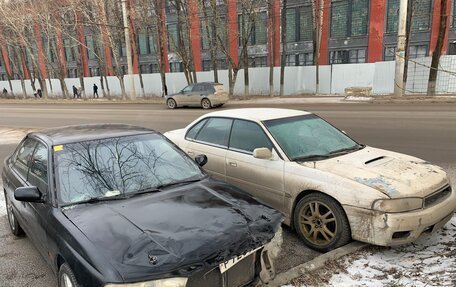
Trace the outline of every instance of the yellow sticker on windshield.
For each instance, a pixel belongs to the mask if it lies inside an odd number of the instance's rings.
[[[57,152],[63,150],[63,145],[56,145],[58,146],[54,146],[54,152]]]

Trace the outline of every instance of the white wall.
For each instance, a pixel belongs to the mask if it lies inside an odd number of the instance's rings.
[[[319,67],[319,94],[343,94],[346,87],[372,87],[374,94],[389,94],[394,92],[394,77],[395,61],[384,62],[356,64],[323,65]],[[285,67],[284,95],[311,94],[316,93],[316,66],[300,66],[298,67]],[[427,84],[429,73],[430,57],[410,60],[408,70],[407,93],[425,93],[427,89]],[[437,93],[456,93],[456,73],[447,73],[442,70],[456,71],[456,56],[444,55],[441,59],[440,66],[441,71],[438,72]],[[249,76],[250,84],[249,89],[250,95],[269,95],[269,67],[249,68]],[[160,96],[162,92],[160,74],[142,74],[146,97],[153,96]],[[178,92],[188,84],[183,73],[169,73],[165,75],[169,94]],[[93,83],[97,84],[99,88],[99,95],[102,96],[100,77],[86,77],[84,80],[86,97],[93,97]],[[120,83],[116,76],[108,77],[104,87],[109,86],[111,96],[121,97]],[[235,96],[240,96],[244,94],[244,72],[241,68],[238,73],[234,91]],[[56,79],[52,79],[52,94],[48,79],[46,83],[51,97],[60,96],[61,92],[60,82]],[[274,92],[277,96],[280,91],[280,67],[274,67]],[[207,81],[214,82],[213,71],[196,73],[199,82]],[[219,82],[228,90],[228,70],[218,71]],[[72,97],[72,86],[80,87],[79,78],[65,79],[65,83],[70,94]],[[137,97],[141,97],[140,81],[138,75],[132,75]],[[19,80],[13,80],[12,85],[16,94],[22,94],[22,88]],[[33,97],[33,91],[30,80],[25,80],[25,86],[29,97]],[[130,76],[125,76],[125,85],[128,93],[131,85]],[[0,91],[4,88],[10,90],[9,83],[5,81],[0,81]],[[39,89],[39,84],[36,80],[35,85]]]

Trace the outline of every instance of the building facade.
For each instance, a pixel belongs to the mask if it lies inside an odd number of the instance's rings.
[[[265,5],[256,9],[255,21],[248,42],[248,59],[250,67],[280,66],[280,55],[282,50],[280,33],[285,33],[286,43],[286,66],[299,66],[314,65],[313,46],[313,14],[322,15],[320,55],[317,62],[321,65],[356,63],[369,63],[394,60],[397,37],[399,0],[325,0],[320,6],[317,0],[314,14],[311,0],[288,0],[286,10],[280,0],[273,0],[271,8]],[[37,39],[36,49],[39,54],[52,59],[59,57],[66,63],[66,77],[71,78],[80,75],[87,77],[100,75],[100,69],[104,69],[107,75],[113,75],[113,68],[112,52],[107,40],[103,39],[104,45],[98,45],[94,35],[90,28],[81,26],[77,31],[78,39],[86,45],[79,53],[75,53],[75,48],[68,40],[58,36],[53,41]],[[440,13],[440,0],[413,0],[413,10],[408,57],[415,58],[432,55],[437,41]],[[185,31],[189,34],[187,39],[196,71],[212,71],[211,50],[214,46],[206,36],[213,32],[206,21],[198,0],[186,0],[189,21]],[[159,61],[157,56],[156,41],[154,34],[136,24],[133,30],[133,62],[134,73],[159,73]],[[241,53],[240,34],[242,20],[240,5],[236,0],[215,0],[221,14],[216,17],[227,25],[227,34],[230,56],[237,62]],[[165,50],[168,56],[165,62],[165,72],[179,72],[183,71],[182,62],[172,43],[178,41],[179,29],[185,29],[177,25],[176,12],[169,0],[165,0],[164,10]],[[443,49],[445,54],[456,54],[456,0],[448,0],[448,21],[446,37]],[[1,47],[2,59],[0,69],[0,80],[6,80],[10,66],[7,48]],[[227,57],[220,51],[214,51],[218,69],[227,69],[228,65]],[[119,52],[120,58],[120,68],[123,73],[127,73],[126,51],[123,45]],[[43,74],[53,78],[53,71],[39,61]],[[281,17],[286,13],[286,29],[281,29]],[[49,45],[58,45],[57,54],[50,52]],[[99,57],[104,58],[104,67],[100,67]],[[136,1],[130,0],[132,6]]]

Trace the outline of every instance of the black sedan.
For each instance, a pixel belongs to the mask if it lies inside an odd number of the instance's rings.
[[[208,160],[203,156],[197,157],[196,162],[160,134],[152,130],[124,125],[87,125],[57,128],[28,134],[12,155],[5,160],[2,175],[9,222],[12,232],[18,236],[25,232],[57,275],[59,286],[189,287],[198,286],[244,286],[267,280],[273,272],[267,250],[280,227],[282,216],[276,211],[262,204],[238,189],[208,177],[200,167]]]

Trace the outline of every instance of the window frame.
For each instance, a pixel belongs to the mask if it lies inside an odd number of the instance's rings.
[[[233,121],[231,128],[229,137],[227,150],[228,150],[245,154],[248,154],[253,156],[253,150],[252,152],[245,150],[231,147],[231,142],[234,125],[236,121],[242,122],[246,122],[251,123],[258,127],[265,137],[270,144],[271,148],[271,151],[276,149],[273,143],[263,128],[257,122],[249,120],[234,118]]]
[[[206,117],[201,119],[185,131],[184,139],[188,141],[210,146],[219,148],[224,149],[228,151],[238,152],[239,153],[251,155],[253,158],[253,153],[234,149],[229,149],[229,145],[231,140],[231,136],[234,123],[235,120],[240,120],[254,123],[254,124],[258,125],[265,135],[270,142],[272,147],[271,151],[275,150],[276,153],[281,160],[284,159],[281,153],[281,149],[278,149],[274,142],[275,140],[264,125],[262,121],[260,125],[259,123],[252,120],[247,119],[243,119],[231,117],[217,116]],[[214,119],[212,118],[217,118],[228,119],[232,120],[228,139],[228,143],[227,147],[206,142],[197,140],[197,138],[201,130],[206,126],[210,119]],[[189,131],[197,125],[203,121],[207,121],[204,124],[196,134],[194,139],[188,137]]]

